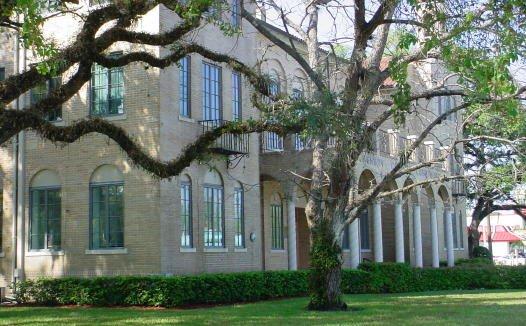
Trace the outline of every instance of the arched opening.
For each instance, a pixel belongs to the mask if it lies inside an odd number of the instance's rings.
[[[413,205],[418,204],[418,196],[414,187],[410,190],[404,192],[402,196],[403,200],[404,238],[404,251],[405,261],[410,263],[413,251],[411,248],[414,248],[413,235]],[[410,186],[415,183],[411,178],[407,178],[403,186],[404,188]]]
[[[368,207],[368,208],[361,212],[359,216],[359,232],[360,244],[362,260],[373,260],[374,256],[372,251],[373,241],[373,234],[372,207]],[[358,183],[359,188],[359,192],[362,193],[370,189],[376,185],[376,179],[373,173],[369,170],[364,170],[360,175]]]
[[[427,185],[421,189],[420,203],[421,207],[422,234],[423,252],[424,252],[423,259],[424,266],[431,266],[433,257],[432,254],[432,244],[431,221],[431,209],[435,209],[435,196],[434,191],[430,185]]]
[[[122,173],[115,165],[100,165],[92,174],[90,180],[90,249],[111,249],[124,247],[124,177]]]
[[[442,248],[446,248],[447,235],[446,234],[446,211],[452,208],[450,196],[449,192],[445,186],[441,185],[438,191],[438,195],[440,199],[441,212],[439,213],[441,224],[439,220],[439,228],[442,232],[439,232],[439,239],[442,244],[443,245],[439,245],[439,249]]]
[[[225,247],[224,236],[224,195],[223,180],[219,172],[213,169],[206,173],[204,180],[204,200],[205,220],[204,241],[205,247]]]
[[[29,214],[30,218],[29,233],[29,249],[32,251],[45,250],[59,250],[61,246],[61,182],[57,173],[50,170],[42,170],[35,175],[31,180],[30,185],[30,195]]]
[[[398,201],[398,194],[395,194],[388,197],[383,198],[381,202],[382,215],[382,228],[384,257],[384,261],[396,261],[395,232],[395,202]],[[398,188],[395,182],[389,182],[383,191],[393,191]]]

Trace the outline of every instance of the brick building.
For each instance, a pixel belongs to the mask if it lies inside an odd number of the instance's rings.
[[[214,145],[216,154],[209,163],[194,162],[182,175],[170,180],[158,180],[133,165],[115,143],[100,135],[92,134],[68,146],[55,145],[27,131],[0,148],[0,178],[1,196],[0,288],[18,278],[142,274],[183,274],[297,268],[308,267],[308,232],[304,216],[305,199],[300,187],[292,184],[287,169],[302,174],[308,173],[310,158],[309,140],[292,135],[284,139],[269,133],[235,137],[227,134]],[[172,160],[202,132],[227,120],[258,118],[258,113],[250,101],[250,88],[240,75],[225,65],[212,62],[196,54],[191,54],[176,65],[162,70],[135,63],[122,68],[93,67],[93,77],[78,93],[47,118],[60,126],[90,116],[104,117],[127,130],[142,147],[159,160]],[[419,188],[402,196],[377,202],[345,230],[344,251],[345,267],[354,267],[363,260],[408,262],[416,266],[438,266],[438,260],[445,260],[448,252],[456,257],[466,257],[465,202],[454,196],[450,183]],[[226,36],[215,26],[206,26],[191,34],[192,40],[218,52],[225,52],[253,66],[262,61],[261,69],[274,78],[274,90],[296,96],[308,95],[304,73],[292,59],[283,53],[245,22],[240,22],[234,21],[241,24],[242,35]],[[423,129],[419,119],[408,121],[405,127],[396,129],[392,122],[385,123],[375,137],[371,150],[362,156],[357,172],[364,187],[377,180],[394,165],[397,152],[414,139],[414,131]],[[17,50],[14,36],[0,33],[0,79],[32,65],[31,56]],[[456,133],[456,120],[443,123],[412,159],[416,162],[436,156]],[[146,32],[157,33],[169,30],[178,19],[166,8],[157,7],[141,18],[133,28]],[[75,16],[58,16],[45,24],[46,34],[64,45],[71,40],[80,24]],[[390,185],[393,189],[428,178],[451,173],[457,166],[451,161],[421,170]],[[411,81],[415,87],[430,87],[430,77],[441,72],[438,63],[432,61],[410,68]],[[72,73],[68,71],[64,76],[49,81],[21,97],[17,106],[22,107],[44,96]],[[116,43],[109,52],[116,55],[134,50],[146,50],[160,58],[168,52],[164,48]],[[417,103],[434,116],[452,104],[453,97]],[[336,71],[330,75],[336,88],[341,83],[341,75]],[[388,94],[397,86],[391,83],[379,92]],[[450,232],[445,232],[447,217],[451,217]],[[287,37],[281,30],[274,28],[276,35]],[[88,1],[80,1],[79,5],[89,9]],[[381,112],[385,108],[377,107],[370,114]]]

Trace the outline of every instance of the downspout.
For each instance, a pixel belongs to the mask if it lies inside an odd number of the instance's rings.
[[[13,165],[14,179],[12,195],[13,196],[12,223],[12,277],[13,289],[16,293],[17,271],[17,235],[18,203],[18,147],[19,135],[17,134],[14,139],[13,146]],[[20,59],[19,50],[20,49],[19,34],[16,30],[14,40],[14,74],[19,74],[19,63]],[[19,110],[19,98],[17,98],[14,105],[16,110]],[[17,14],[16,21],[19,22],[19,17]]]
[[[24,258],[25,244],[24,240],[25,236],[24,213],[25,204],[24,197],[24,183],[25,161],[25,133],[22,131],[16,135],[14,145],[14,168],[15,178],[13,196],[14,209],[13,212],[13,269],[12,274],[14,290],[16,291],[16,283],[24,279],[23,270],[24,272]],[[15,66],[14,73],[19,74],[25,71],[26,67],[26,50],[20,51],[20,35],[16,31],[15,38],[15,58],[14,62]],[[25,105],[25,95],[21,95],[15,102],[15,110],[22,110]],[[17,16],[17,22],[21,19]],[[19,57],[22,53],[22,58]]]

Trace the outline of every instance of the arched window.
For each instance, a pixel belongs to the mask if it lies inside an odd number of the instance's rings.
[[[190,177],[186,175],[183,175],[180,180],[180,207],[181,229],[181,247],[189,248],[193,248],[193,231],[192,208],[192,186]]]
[[[95,170],[92,175],[90,181],[90,249],[103,249],[120,248],[124,247],[124,179],[120,170],[112,165],[102,165]]]
[[[279,73],[275,70],[274,69],[270,71],[269,78],[270,79],[269,86],[269,93],[274,96],[278,95],[279,94],[281,90],[281,86]]]
[[[204,239],[205,247],[224,247],[224,211],[223,188],[223,184],[222,179],[218,172],[213,169],[206,174],[204,182],[204,193],[205,215],[205,222]]]
[[[234,210],[235,232],[235,237],[234,239],[235,247],[241,248],[245,248],[244,223],[245,225],[244,210],[244,192],[243,187],[241,183],[237,183],[237,184],[234,190],[234,197],[233,195],[234,203]]]
[[[298,100],[303,98],[305,94],[305,92],[302,78],[297,76],[296,75],[293,79],[292,86],[292,91],[291,95],[292,99]]]
[[[61,193],[60,180],[58,176],[55,172],[48,170],[42,170],[33,177],[30,184],[30,221],[29,244],[30,250],[59,250],[61,247]]]
[[[284,249],[284,234],[283,211],[283,207],[282,202],[280,197],[277,193],[273,195],[271,202],[270,210],[272,229],[272,249],[279,250]]]

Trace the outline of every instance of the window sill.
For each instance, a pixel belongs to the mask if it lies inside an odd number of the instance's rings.
[[[194,253],[196,252],[196,248],[187,248],[181,247],[180,250],[181,253]]]
[[[37,250],[33,251],[30,251],[26,252],[25,256],[27,257],[46,256],[62,256],[64,255],[64,251],[62,250]]]
[[[65,126],[66,124],[64,120],[65,119],[61,119],[59,120],[51,121],[52,124],[56,126]]]
[[[370,249],[362,249],[359,251],[367,253],[371,253],[373,251]]]
[[[271,249],[271,253],[284,253],[287,251],[284,249]]]
[[[111,121],[126,120],[127,118],[127,114],[125,113],[121,114],[111,115],[90,115],[90,118],[99,118],[104,120]]]
[[[247,252],[247,248],[234,248],[234,252],[237,253],[243,253]]]
[[[85,254],[90,255],[107,255],[124,254],[128,254],[128,252],[127,248],[119,248],[117,249],[103,249],[89,250],[85,250]]]
[[[203,252],[214,253],[223,253],[228,252],[228,248],[204,248]]]
[[[350,252],[350,249],[343,249],[342,251],[346,253]]]
[[[191,123],[196,123],[196,120],[195,119],[182,116],[179,115],[179,121],[181,121]]]

